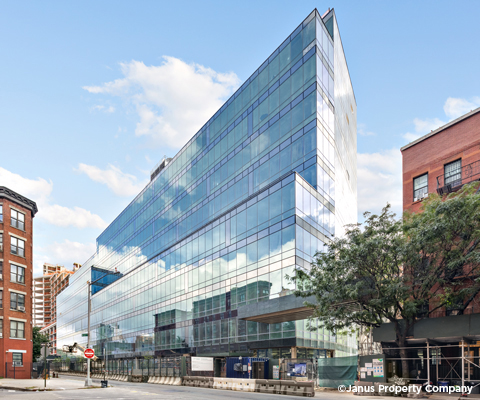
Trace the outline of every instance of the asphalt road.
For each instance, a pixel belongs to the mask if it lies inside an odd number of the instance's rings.
[[[299,398],[296,396],[278,395],[247,392],[238,392],[201,388],[140,383],[135,383],[112,381],[108,382],[112,387],[101,389],[83,389],[59,391],[41,392],[24,392],[5,390],[0,390],[0,398],[22,399],[46,400],[63,399],[67,400],[104,399],[126,400],[149,399],[163,399],[167,400],[172,399],[203,400],[223,400],[227,397],[232,400],[249,399],[281,400]],[[71,380],[72,379],[84,381],[81,377],[64,376],[63,378]],[[100,380],[94,380],[94,384],[100,385]],[[346,396],[341,396],[343,400]]]

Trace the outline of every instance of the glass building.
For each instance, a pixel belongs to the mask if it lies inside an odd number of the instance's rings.
[[[334,12],[329,10],[323,17],[315,9],[209,120],[172,159],[164,159],[152,173],[151,181],[98,238],[96,252],[71,279],[70,286],[58,296],[58,345],[86,344],[87,318],[87,281],[99,280],[92,290],[91,342],[98,355],[106,352],[115,358],[185,354],[217,356],[248,355],[289,358],[356,353],[356,338],[335,336],[321,327],[314,333],[307,328],[307,320],[292,316],[293,321],[261,322],[240,318],[241,310],[261,302],[267,307],[270,302],[284,300],[284,304],[294,304],[290,277],[296,268],[309,268],[312,257],[333,235],[341,235],[345,224],[356,222],[357,208],[356,169],[356,104]]]

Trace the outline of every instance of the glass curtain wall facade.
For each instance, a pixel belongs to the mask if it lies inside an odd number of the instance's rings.
[[[237,307],[289,294],[294,287],[287,277],[297,268],[309,268],[312,257],[333,235],[342,233],[344,224],[356,222],[356,105],[333,9],[322,18],[315,9],[302,23],[160,172],[156,171],[148,185],[98,238],[96,252],[71,279],[70,285],[58,298],[58,346],[76,343],[86,344],[87,316],[87,283],[106,274],[92,297],[91,342],[97,352],[119,357],[181,353],[219,355],[250,353],[254,350],[261,356],[289,356],[292,346],[302,348],[306,355],[314,355],[322,349],[335,350],[336,356],[356,352],[356,339],[352,337],[336,337],[321,328],[315,332],[309,331],[305,320],[270,325],[237,319]]]

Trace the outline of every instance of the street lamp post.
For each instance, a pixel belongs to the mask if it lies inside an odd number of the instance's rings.
[[[107,367],[107,362],[106,353],[106,349],[104,346],[103,350],[104,360],[104,381],[106,381],[107,369],[106,371]]]
[[[105,277],[111,273],[109,272],[92,282],[88,281],[87,280],[88,294],[88,303],[87,326],[87,348],[90,348],[90,325],[91,303],[91,288],[93,284],[94,284]],[[90,377],[90,358],[88,358],[87,363],[87,377],[85,381],[85,386],[92,386],[92,381]],[[115,274],[119,274],[118,273],[115,267]]]
[[[43,368],[44,376],[44,392],[46,389],[47,371],[47,348],[51,347],[50,343],[42,343],[42,345],[44,352],[44,370]]]
[[[88,293],[88,301],[87,322],[87,349],[91,348],[90,347],[90,324],[91,302],[91,285],[90,281],[87,281]],[[85,386],[92,386],[92,381],[90,377],[90,363],[91,359],[89,357],[87,360],[87,377],[85,381]]]

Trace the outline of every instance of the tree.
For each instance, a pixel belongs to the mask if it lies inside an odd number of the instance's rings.
[[[33,327],[33,336],[32,340],[33,344],[33,360],[37,360],[37,358],[41,356],[41,348],[43,343],[47,343],[49,341],[47,336],[43,334],[39,333],[41,328],[37,327]]]
[[[313,310],[313,318],[318,318],[328,330],[336,332],[357,326],[378,327],[385,322],[393,323],[396,335],[396,343],[400,350],[403,377],[409,376],[406,346],[406,338],[412,327],[420,320],[441,310],[454,309],[456,314],[462,314],[473,304],[480,292],[480,195],[476,193],[474,184],[444,198],[432,193],[423,203],[422,212],[415,214],[405,213],[402,219],[397,220],[387,204],[380,215],[365,214],[364,226],[357,224],[348,226],[344,237],[334,239],[326,245],[326,251],[317,253],[310,271],[298,270],[293,278],[297,283],[296,295],[302,297],[315,296],[317,302],[308,304]]]

